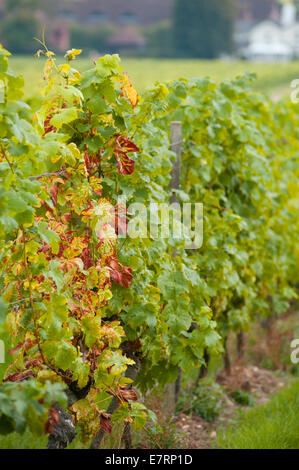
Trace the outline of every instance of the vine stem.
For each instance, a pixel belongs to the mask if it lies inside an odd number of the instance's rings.
[[[135,136],[139,129],[141,128],[145,121],[148,116],[152,110],[151,105],[149,105],[149,109],[145,112],[145,114],[140,123],[135,129],[135,130],[130,138],[130,140],[134,139]]]
[[[32,288],[31,275],[29,269],[27,260],[26,245],[26,236],[25,231],[23,226],[21,226],[22,233],[23,237],[23,242],[24,252],[23,256],[24,260],[24,266],[29,286],[29,297],[28,297],[32,314],[36,337],[39,351],[41,355],[43,362],[45,362],[43,354],[40,343],[40,337],[38,329],[37,318],[35,312],[33,299],[32,294]]]
[[[33,176],[29,176],[30,179],[37,179],[45,177],[56,176],[62,175],[66,173],[68,171],[64,170],[59,171],[55,172],[40,174],[42,175]]]
[[[31,274],[28,265],[26,249],[26,233],[23,226],[21,226],[22,233],[23,237],[24,257],[24,266],[29,286],[29,300],[34,326],[35,334],[37,342],[38,349],[42,359],[43,363],[58,375],[64,379],[64,375],[62,374],[49,364],[44,355],[41,346],[41,341],[38,326],[37,318],[34,306],[34,302],[32,294],[32,283]]]
[[[15,172],[13,166],[7,156],[6,152],[4,150],[4,157],[8,164],[13,174],[15,174]]]

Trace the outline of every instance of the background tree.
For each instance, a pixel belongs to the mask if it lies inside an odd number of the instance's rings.
[[[173,29],[174,41],[175,55],[181,57],[215,58],[222,53],[228,53],[232,51],[233,45],[233,33],[235,14],[235,0],[187,0],[175,0]]]
[[[152,25],[148,28],[146,32],[146,36],[148,41],[147,50],[147,54],[151,57],[173,57],[174,53],[173,40],[173,24],[171,20],[167,20],[161,22],[157,24]]]
[[[29,9],[34,10],[38,8],[43,8],[45,3],[44,0],[10,0],[6,1],[6,9],[9,13],[18,9]]]
[[[34,52],[37,47],[34,37],[39,36],[42,26],[37,16],[37,11],[43,11],[46,7],[44,0],[9,0],[6,5],[6,13],[0,27],[0,40],[10,52],[14,53],[25,54]]]

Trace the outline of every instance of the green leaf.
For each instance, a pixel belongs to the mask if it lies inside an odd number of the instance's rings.
[[[151,327],[155,326],[157,322],[158,306],[149,302],[145,304],[133,305],[127,308],[125,313],[122,316],[126,321],[129,324],[133,327],[137,327],[141,325],[147,325]]]
[[[61,109],[59,113],[55,114],[53,118],[51,120],[51,125],[59,129],[65,124],[67,124],[77,119],[78,115],[78,109],[76,108],[64,108],[66,109]]]
[[[72,369],[74,362],[77,357],[77,351],[75,347],[69,343],[65,341],[60,341],[50,340],[52,341],[47,341],[42,345],[42,349],[47,359],[54,362],[57,367],[63,370]]]
[[[60,265],[59,261],[53,260],[52,259],[49,263],[49,269],[43,273],[46,278],[51,278],[55,283],[57,287],[57,291],[59,292],[62,290],[64,283],[64,277],[63,273],[61,269],[59,269],[61,265]]]
[[[211,331],[206,334],[205,339],[206,346],[210,348],[215,348],[221,339],[220,335],[216,332],[215,331]]]
[[[73,381],[77,381],[78,382],[78,386],[79,388],[83,388],[87,385],[89,378],[90,366],[86,363],[83,362],[82,358],[77,358],[74,363],[73,366],[73,370],[74,372],[73,377]]]
[[[54,254],[58,254],[59,250],[59,243],[60,239],[58,234],[52,230],[48,228],[48,224],[45,222],[39,222],[38,227],[38,232],[44,242],[50,245]]]
[[[14,425],[12,418],[2,414],[0,414],[0,435],[5,435],[9,434],[14,431],[15,428]]]
[[[101,319],[93,316],[83,316],[81,324],[83,332],[84,332],[85,336],[85,343],[88,347],[92,347],[100,338]]]
[[[9,198],[7,204],[7,209],[15,213],[20,213],[26,211],[28,207],[27,203],[16,193],[14,192],[10,192],[9,194]]]
[[[47,310],[44,314],[42,314],[40,318],[40,322],[46,330],[51,330],[52,335],[54,331],[58,331],[61,329],[62,323],[67,321],[68,317],[68,310],[67,299],[62,295],[56,293],[52,293],[50,297],[50,302],[43,302],[46,304]]]
[[[3,299],[0,296],[0,324],[3,324],[5,321],[6,320],[7,306]]]

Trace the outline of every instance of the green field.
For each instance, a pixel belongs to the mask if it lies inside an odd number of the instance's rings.
[[[148,59],[124,58],[122,62],[124,70],[128,73],[137,89],[140,92],[156,81],[167,81],[183,77],[187,78],[202,77],[209,77],[217,82],[225,79],[232,78],[249,71],[256,73],[258,78],[254,88],[265,93],[275,99],[279,98],[288,94],[290,90],[290,85],[291,81],[299,77],[299,62],[294,62],[287,64],[273,64],[251,63],[240,61],[236,62],[222,61],[192,60]],[[15,72],[24,74],[25,80],[25,91],[27,96],[31,96],[37,93],[41,81],[44,58],[36,59],[34,63],[31,56],[27,57],[12,57],[10,63]],[[76,66],[81,70],[87,69],[91,63],[91,59],[83,58],[77,61]]]

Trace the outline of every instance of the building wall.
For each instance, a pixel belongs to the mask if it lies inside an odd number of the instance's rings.
[[[294,48],[297,55],[298,55],[299,49],[299,23],[295,23],[297,24],[292,25],[287,28],[284,29],[284,34],[283,32],[285,42],[290,45]]]
[[[249,36],[250,42],[271,44],[282,41],[283,36],[281,28],[277,25],[268,21],[264,21],[253,28]]]
[[[273,60],[291,60],[293,56],[299,57],[299,23],[297,22],[286,26],[268,21],[263,21],[251,29],[249,36],[249,45],[247,51],[247,56],[252,59]]]
[[[60,18],[71,21],[76,21],[92,23],[96,24],[109,22],[119,24],[150,24],[164,20],[171,17],[174,0],[85,0],[61,0],[57,2],[57,13]]]

